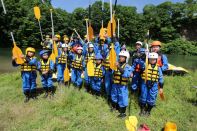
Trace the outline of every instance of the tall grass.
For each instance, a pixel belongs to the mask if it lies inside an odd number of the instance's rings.
[[[38,97],[38,100],[31,100],[26,104],[23,103],[23,97],[21,86],[21,78],[19,73],[14,73],[12,74],[4,74],[0,75],[0,130],[62,130],[67,130],[98,131],[119,131],[126,130],[125,126],[124,119],[120,119],[116,118],[119,112],[110,112],[109,107],[105,99],[103,98],[95,99],[97,98],[85,92],[83,89],[79,91],[71,87],[63,88],[63,92],[58,88],[54,99],[46,99],[42,98],[43,94]],[[175,77],[165,77],[165,84],[164,89],[165,97],[165,101],[161,101],[158,96],[156,107],[152,111],[151,116],[147,118],[145,117],[139,117],[139,109],[137,100],[137,96],[130,96],[130,110],[131,111],[127,110],[127,114],[134,115],[138,118],[139,124],[145,123],[154,131],[161,130],[164,125],[167,121],[171,121],[176,123],[179,130],[184,131],[192,131],[197,130],[197,111],[196,107],[192,103],[197,99],[196,97],[197,89],[191,87],[197,85],[197,71],[188,76],[182,77],[179,76]],[[38,87],[42,87],[39,81],[38,83]]]

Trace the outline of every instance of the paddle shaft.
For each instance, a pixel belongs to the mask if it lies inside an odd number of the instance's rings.
[[[54,27],[53,20],[53,16],[52,9],[50,9],[51,16],[52,28],[52,39],[54,36]]]
[[[112,0],[110,0],[110,12],[111,24],[111,33],[112,43],[113,41],[113,24],[112,11]]]
[[[146,43],[146,55],[145,68],[145,83],[147,81],[148,73],[147,75],[148,71],[148,47],[149,49],[148,45],[149,35],[149,29],[146,35],[146,37],[147,37],[145,41]]]
[[[120,20],[118,18],[118,40],[119,38],[119,22]]]
[[[104,0],[102,0],[102,27],[103,29],[103,24],[104,12]]]
[[[78,35],[80,40],[84,43],[84,42],[76,30],[75,28],[74,30],[77,35]]]
[[[1,1],[4,12],[4,14],[7,14],[6,7],[5,9],[4,1],[2,0]]]
[[[15,38],[14,40],[13,32],[10,33],[12,38],[13,43],[15,43]]]
[[[44,40],[43,37],[42,29],[41,26],[39,18],[38,21],[40,30],[42,42]]]
[[[86,19],[86,23],[87,35],[87,39],[89,43],[89,37],[88,24],[88,19]]]

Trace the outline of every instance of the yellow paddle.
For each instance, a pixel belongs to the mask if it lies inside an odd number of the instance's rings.
[[[56,62],[56,58],[58,55],[58,51],[56,42],[53,40],[53,44],[52,53],[50,56],[50,59],[53,60],[54,64]],[[50,9],[51,16],[52,30],[52,38],[54,38],[54,29],[53,20],[53,16],[52,9]]]
[[[113,13],[112,22],[114,24],[111,24],[111,21],[108,22],[107,31],[107,35],[110,37],[112,37],[112,34],[115,34],[116,27],[116,23],[115,16]],[[112,25],[113,25],[113,33],[110,31],[112,31],[111,26]]]
[[[64,71],[64,82],[68,82],[70,79],[70,74],[69,76],[70,73],[68,68],[66,64],[66,67]]]
[[[90,22],[88,28],[89,40],[92,41],[94,37],[94,33],[93,29],[91,25],[91,24]]]
[[[53,60],[54,64],[56,61],[56,57],[58,56],[58,52],[57,45],[55,41],[53,41],[53,46],[51,56],[50,54],[50,59]]]
[[[11,31],[11,35],[14,47],[13,46],[12,53],[15,58],[16,56],[16,63],[19,64],[23,64],[24,62],[24,61],[21,57],[23,54],[21,50],[16,44],[15,40],[14,39],[13,33]]]
[[[41,16],[40,9],[37,5],[36,7],[35,5],[34,10],[35,17],[38,21],[41,35],[41,39],[43,40],[42,28],[41,27],[40,20]]]
[[[115,53],[113,42],[111,46],[112,46],[112,47],[110,51],[109,57],[110,67],[112,70],[116,70],[117,68],[115,64],[116,62],[116,51]]]
[[[88,76],[94,76],[94,63],[92,59],[88,61],[87,66],[87,70]]]

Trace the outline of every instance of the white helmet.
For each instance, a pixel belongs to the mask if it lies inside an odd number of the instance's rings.
[[[142,47],[143,43],[141,41],[137,41],[136,44],[140,44]]]
[[[158,54],[154,52],[148,54],[148,58],[153,59],[158,59]]]
[[[63,48],[67,48],[69,46],[66,44],[62,44],[61,48],[62,47]]]
[[[78,47],[77,50],[82,50],[83,52],[83,48],[82,47]]]
[[[125,56],[126,58],[126,62],[127,64],[130,57],[130,55],[128,51],[121,51],[119,54],[119,56]]]
[[[94,45],[90,43],[88,47],[89,48],[94,48]]]

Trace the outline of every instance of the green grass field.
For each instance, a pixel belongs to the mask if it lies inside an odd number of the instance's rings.
[[[83,131],[121,131],[126,130],[125,123],[124,119],[119,119],[115,117],[119,114],[116,112],[110,112],[109,107],[105,99],[101,98],[97,99],[93,96],[87,93],[83,90],[80,91],[76,90],[72,87],[68,88],[64,88],[62,94],[60,89],[57,89],[54,100],[42,98],[43,94],[38,97],[38,100],[31,100],[26,104],[23,103],[24,95],[23,97],[21,86],[21,80],[20,73],[13,73],[11,74],[4,74],[0,75],[0,130],[17,130],[21,131],[38,130],[70,130],[74,131],[78,130]],[[192,86],[197,86],[197,71],[188,76],[182,77],[179,76],[175,77],[165,77],[165,83],[164,90],[166,101],[162,101],[158,98],[156,106],[152,111],[152,115],[148,118],[144,117],[139,117],[139,108],[137,103],[137,99],[135,96],[131,96],[131,100],[130,115],[136,115],[139,121],[138,125],[144,123],[145,123],[150,127],[152,131],[158,131],[162,129],[167,121],[171,121],[176,123],[179,131],[197,131],[197,107],[191,103],[197,99],[196,92],[197,94],[197,89],[192,88]],[[38,87],[42,87],[39,81],[38,83]],[[129,114],[129,111],[126,113]]]

